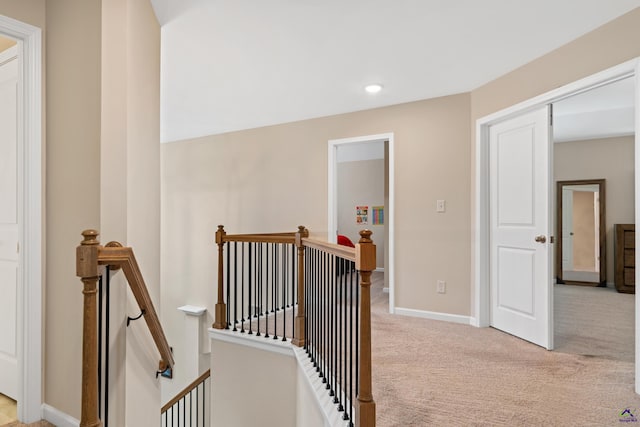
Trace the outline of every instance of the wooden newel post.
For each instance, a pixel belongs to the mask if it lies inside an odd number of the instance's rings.
[[[304,246],[302,242],[302,238],[306,238],[309,234],[307,229],[303,226],[299,226],[295,238],[295,243],[297,248],[298,260],[298,286],[297,303],[298,307],[294,325],[294,337],[292,341],[293,344],[299,347],[303,347],[306,343],[305,330],[305,303],[304,262]]]
[[[227,327],[226,310],[226,305],[224,300],[223,271],[223,260],[224,238],[226,234],[223,225],[219,225],[216,234],[216,243],[218,246],[218,286],[217,293],[218,291],[217,301],[215,308],[215,319],[212,327],[216,329],[224,329]]]
[[[375,405],[372,394],[372,373],[371,350],[371,300],[370,296],[371,276],[376,267],[376,247],[371,239],[372,231],[366,229],[359,232],[361,237],[356,247],[356,268],[360,273],[361,300],[360,317],[360,339],[359,368],[360,377],[356,408],[357,427],[374,427],[376,422]]]
[[[97,427],[102,425],[98,415],[98,355],[97,306],[97,283],[99,279],[98,253],[99,247],[98,232],[94,230],[85,230],[82,234],[84,238],[81,245],[77,247],[76,271],[84,285],[83,292],[84,298],[82,372],[82,394],[80,427]]]

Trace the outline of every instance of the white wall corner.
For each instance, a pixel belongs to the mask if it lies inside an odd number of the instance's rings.
[[[80,421],[69,415],[47,404],[42,404],[42,418],[58,427],[79,427]]]

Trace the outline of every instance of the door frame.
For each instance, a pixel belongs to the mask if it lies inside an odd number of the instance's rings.
[[[490,268],[489,251],[490,245],[489,202],[489,127],[496,123],[568,97],[629,77],[635,78],[635,222],[640,224],[640,57],[639,57],[550,91],[479,119],[476,121],[474,213],[473,268],[473,316],[470,323],[478,327],[489,327],[490,315],[489,280]],[[635,302],[635,391],[640,394],[640,293],[636,293]],[[640,250],[636,254],[636,263],[640,263]],[[636,237],[636,246],[640,241],[640,232]],[[640,277],[640,268],[636,273],[636,282]],[[553,200],[553,185],[549,190]],[[555,225],[552,221],[550,230],[555,230]],[[554,325],[550,320],[550,329]],[[553,310],[549,310],[551,316]],[[549,286],[553,286],[550,281]]]
[[[31,423],[42,419],[43,394],[42,383],[42,349],[43,336],[42,332],[43,292],[43,251],[45,247],[43,228],[43,173],[44,167],[42,129],[42,38],[41,29],[5,16],[0,15],[0,33],[17,40],[19,65],[18,114],[18,186],[22,185],[19,198],[19,226],[18,319],[18,347],[19,385],[18,416],[21,422]]]
[[[344,145],[356,143],[363,143],[384,140],[388,141],[388,156],[387,160],[388,166],[388,193],[389,206],[386,206],[385,221],[389,237],[386,248],[388,259],[388,265],[385,266],[385,274],[388,278],[389,288],[389,313],[393,314],[395,310],[394,272],[395,268],[394,256],[395,252],[394,223],[395,219],[394,208],[395,203],[394,152],[394,133],[388,133],[348,138],[336,139],[328,141],[328,234],[327,238],[329,242],[336,243],[336,237],[334,232],[337,228],[337,148]]]

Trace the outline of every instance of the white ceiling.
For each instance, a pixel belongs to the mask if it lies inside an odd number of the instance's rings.
[[[640,0],[540,0],[534,1],[494,0],[352,0],[347,2],[335,0],[151,0],[162,25],[161,139],[165,142],[366,109],[469,91],[506,73],[576,38],[640,5]],[[363,86],[373,81],[384,85],[383,91],[375,96],[364,92]]]
[[[555,142],[562,142],[621,136],[634,134],[635,129],[634,112],[634,81],[632,77],[597,88],[555,103],[553,107],[554,124],[553,131]]]

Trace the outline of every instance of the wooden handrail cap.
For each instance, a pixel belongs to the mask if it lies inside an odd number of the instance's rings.
[[[373,242],[371,238],[371,236],[373,233],[372,231],[368,229],[363,229],[365,230],[361,230],[359,233],[361,237],[359,241],[359,243],[371,243]]]
[[[81,245],[98,245],[99,243],[98,239],[97,238],[99,235],[98,231],[91,229],[87,229],[89,230],[85,230],[81,233],[83,237],[83,242],[82,240]]]
[[[218,225],[218,231],[224,231],[224,225]]]

